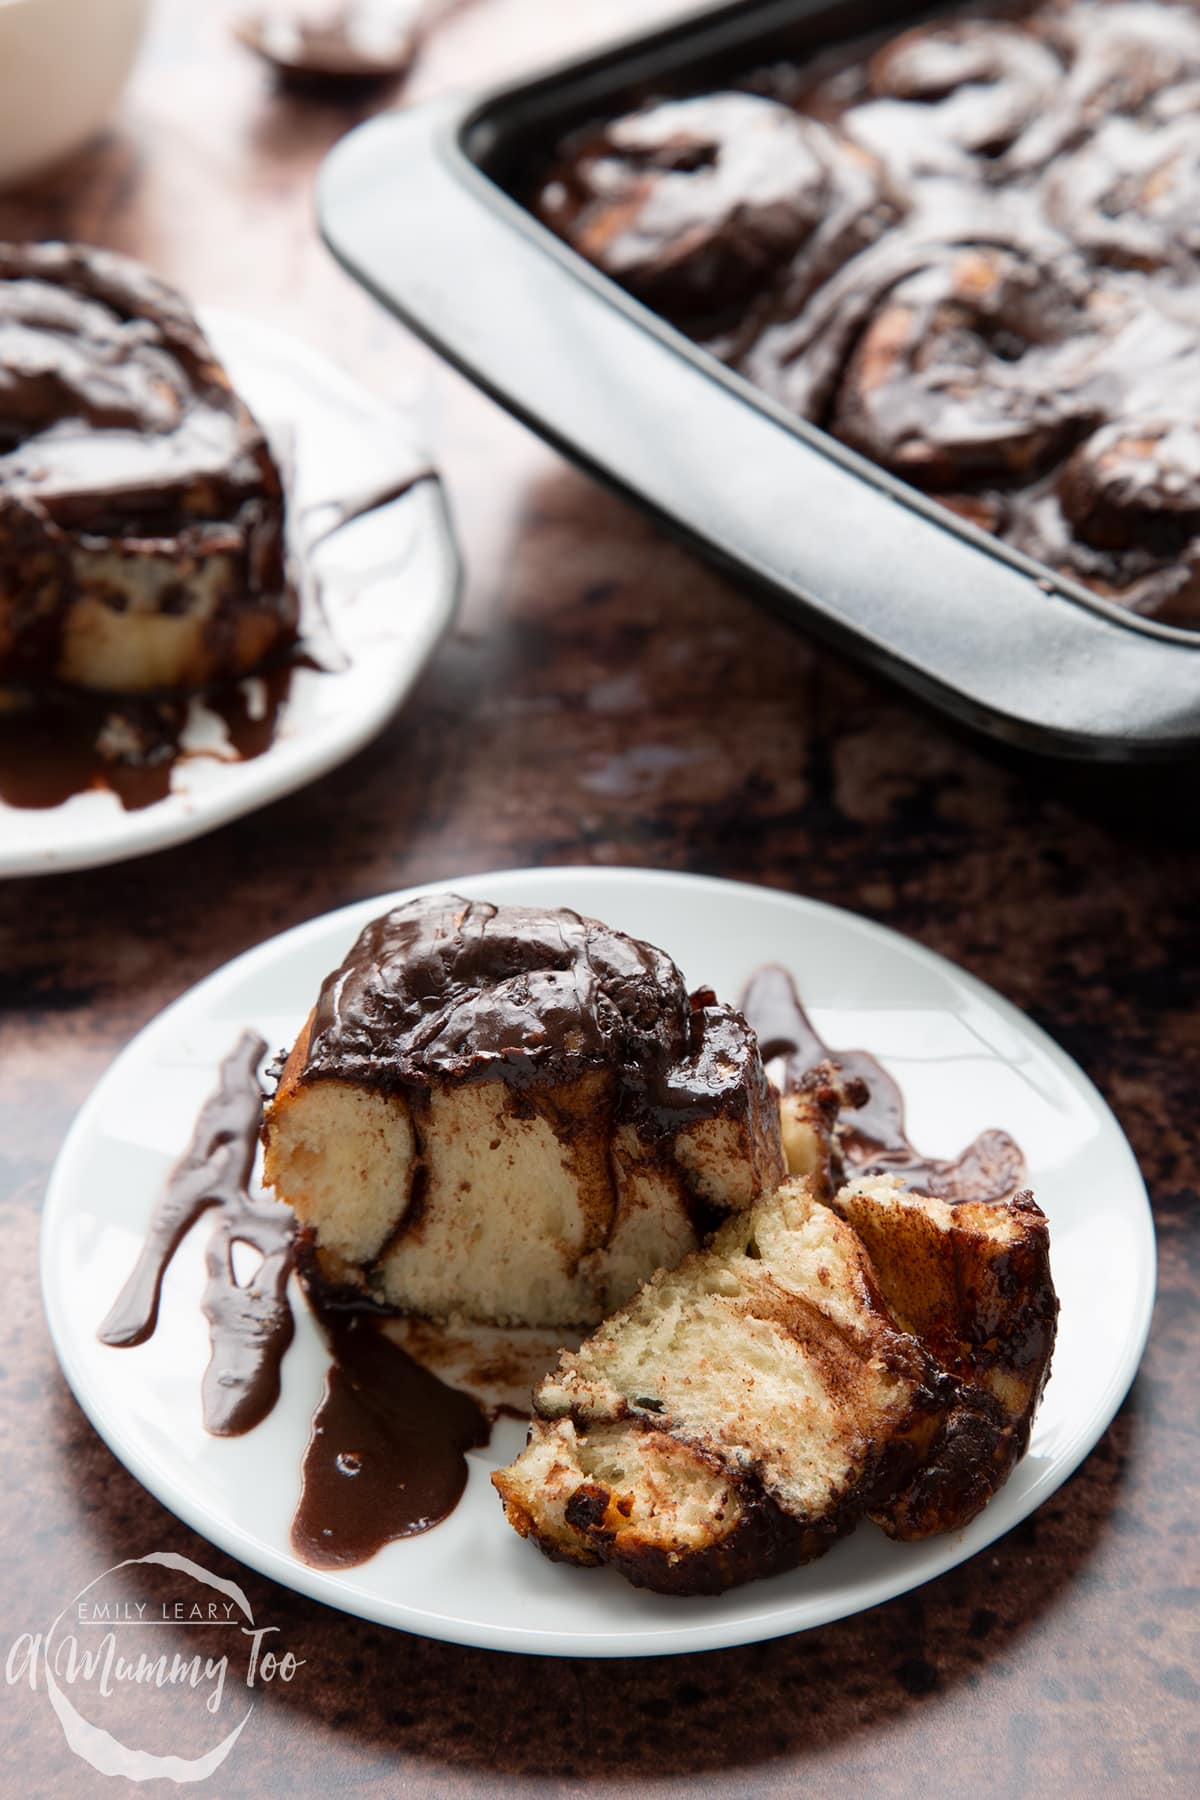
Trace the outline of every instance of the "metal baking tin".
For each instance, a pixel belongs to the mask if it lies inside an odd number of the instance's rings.
[[[706,10],[516,85],[380,116],[339,142],[320,171],[317,208],[326,242],[353,275],[455,366],[543,437],[741,578],[750,578],[769,603],[974,727],[1019,746],[1068,757],[1109,761],[1178,757],[1200,746],[1200,635],[1142,620],[991,538],[773,403],[599,273],[539,223],[513,192],[562,131],[583,118],[609,116],[648,91],[685,90],[787,53],[793,57],[914,16],[912,6],[892,0],[753,0]]]

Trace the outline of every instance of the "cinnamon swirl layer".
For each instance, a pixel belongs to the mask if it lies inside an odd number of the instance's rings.
[[[0,680],[71,685],[124,693],[197,687],[243,674],[295,635],[295,601],[283,578],[281,481],[266,442],[181,296],[129,259],[86,246],[0,244]]]

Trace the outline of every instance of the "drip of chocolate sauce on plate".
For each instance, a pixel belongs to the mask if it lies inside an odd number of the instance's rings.
[[[926,1157],[914,1147],[906,1133],[904,1100],[900,1088],[875,1057],[862,1050],[832,1050],[817,1033],[802,1004],[789,971],[777,965],[766,965],[752,975],[740,999],[740,1009],[758,1038],[764,1064],[782,1058],[785,1091],[794,1091],[814,1066],[833,1061],[847,1078],[865,1084],[866,1103],[844,1118],[838,1138],[846,1161],[855,1175],[897,1174],[911,1190],[951,1201],[996,1201],[1021,1188],[1026,1174],[1023,1152],[1009,1134],[998,1129],[982,1132],[959,1157],[948,1161]]]
[[[19,809],[51,809],[82,793],[107,790],[127,812],[144,809],[168,797],[175,764],[202,756],[242,762],[252,760],[271,748],[297,666],[315,666],[301,649],[278,665],[196,697],[225,724],[228,751],[188,751],[180,746],[192,706],[189,698],[123,698],[57,690],[32,696],[23,693],[11,709],[0,713],[0,801]]]
[[[203,1308],[210,1327],[211,1355],[202,1386],[204,1424],[216,1436],[242,1435],[266,1417],[278,1398],[282,1357],[292,1339],[294,1326],[285,1288],[293,1262],[294,1220],[277,1202],[251,1197],[249,1187],[262,1111],[257,1069],[267,1045],[247,1031],[221,1065],[217,1089],[202,1108],[189,1147],[173,1171],[156,1206],[137,1263],[97,1333],[104,1344],[125,1349],[148,1341],[157,1325],[163,1278],[183,1238],[205,1211],[218,1208],[219,1217],[207,1252]],[[248,1245],[262,1260],[247,1283],[238,1282],[232,1257],[235,1244]]]
[[[126,811],[140,810],[166,797],[186,711],[178,702],[115,702],[65,694],[31,700],[22,694],[11,709],[0,713],[0,801],[19,809],[51,809],[77,794],[100,788],[114,794]]]
[[[310,565],[312,554],[345,526],[404,497],[420,483],[437,478],[433,468],[424,464],[392,480],[322,500],[300,509],[294,532],[293,572],[300,599],[300,633],[296,644],[275,664],[194,697],[223,721],[228,751],[189,751],[180,744],[191,713],[192,696],[120,698],[74,690],[9,690],[9,707],[0,706],[0,801],[19,809],[51,809],[78,794],[95,790],[111,792],[126,811],[141,810],[168,797],[175,764],[202,756],[247,762],[269,751],[288,703],[294,674],[300,667],[327,674],[349,666],[326,621],[320,580]]]
[[[441,1381],[383,1333],[378,1321],[361,1312],[340,1312],[319,1304],[309,1295],[332,1352],[324,1394],[315,1415],[303,1463],[301,1496],[291,1527],[292,1548],[310,1567],[343,1568],[363,1563],[390,1541],[424,1532],[444,1519],[458,1503],[468,1478],[465,1451],[488,1443],[492,1420],[474,1397]]]
[[[300,533],[305,553],[310,553],[337,531],[365,515],[380,509],[405,496],[420,483],[437,479],[436,470],[431,466],[422,466],[384,485],[378,485],[311,503],[302,509]]]
[[[202,1306],[210,1327],[211,1355],[201,1388],[205,1429],[217,1436],[243,1435],[269,1414],[279,1396],[281,1362],[295,1331],[286,1285],[295,1263],[295,1220],[281,1203],[252,1196],[250,1186],[261,1120],[261,1092],[256,1072],[267,1045],[247,1032],[221,1064],[216,1090],[201,1110],[189,1147],[171,1175],[155,1208],[138,1260],[97,1335],[112,1348],[145,1344],[157,1326],[163,1278],[184,1237],[206,1210],[218,1209],[217,1222],[206,1251],[206,1281]],[[380,1319],[312,1303],[332,1353],[325,1391],[312,1423],[291,1539],[298,1555],[314,1566],[345,1568],[365,1561],[390,1540],[424,1532],[453,1510],[466,1483],[465,1451],[489,1441],[492,1410],[431,1374],[384,1334]],[[234,1250],[245,1244],[262,1258],[249,1281],[238,1281]]]

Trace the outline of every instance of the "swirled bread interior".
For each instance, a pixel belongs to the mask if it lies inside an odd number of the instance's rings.
[[[528,1445],[512,1465],[492,1476],[511,1524],[555,1559],[612,1565],[637,1584],[676,1594],[711,1592],[809,1560],[868,1513],[892,1535],[911,1539],[969,1523],[1004,1480],[1023,1447],[1048,1368],[1058,1305],[1050,1282],[1045,1220],[1028,1195],[978,1208],[959,1224],[954,1207],[906,1194],[895,1179],[864,1180],[823,1205],[813,1179],[793,1179],[721,1227],[708,1248],[652,1280],[537,1387]]]

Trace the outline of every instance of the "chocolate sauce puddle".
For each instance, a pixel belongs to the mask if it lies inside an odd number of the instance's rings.
[[[327,619],[322,582],[310,565],[311,554],[348,524],[401,498],[422,482],[436,479],[436,470],[424,463],[400,476],[305,506],[289,526],[291,578],[299,599],[300,622],[296,642],[270,664],[238,680],[196,694],[122,697],[67,688],[10,686],[0,689],[0,801],[20,810],[51,810],[80,793],[110,792],[126,811],[139,811],[169,797],[174,766],[203,756],[248,763],[272,748],[298,668],[322,674],[344,672],[351,664]],[[181,744],[194,698],[224,723],[229,751],[189,750]]]
[[[914,1147],[906,1134],[904,1101],[900,1088],[879,1062],[867,1052],[833,1050],[819,1037],[800,1000],[791,974],[779,965],[765,965],[752,975],[741,997],[739,1007],[758,1038],[764,1064],[783,1058],[785,1091],[794,1091],[813,1068],[825,1061],[834,1062],[847,1078],[861,1080],[868,1096],[862,1106],[843,1120],[839,1141],[847,1163],[854,1174],[897,1174],[909,1188],[950,1201],[993,1201],[1005,1198],[1024,1184],[1026,1169],[1024,1154],[1011,1135],[999,1129],[982,1132],[958,1158],[949,1161],[927,1158]]]
[[[11,710],[0,711],[0,800],[19,809],[49,809],[92,789],[108,789],[126,810],[139,810],[166,797],[187,708],[178,703],[115,703],[86,696],[19,697]]]
[[[204,1427],[215,1436],[242,1436],[268,1416],[279,1396],[281,1362],[295,1331],[286,1285],[296,1260],[293,1215],[277,1201],[252,1197],[249,1186],[258,1141],[262,1099],[257,1070],[267,1045],[247,1031],[221,1065],[216,1090],[201,1109],[188,1149],[172,1173],[154,1212],[136,1264],[97,1334],[107,1346],[124,1349],[145,1343],[157,1327],[163,1278],[184,1237],[206,1210],[220,1214],[206,1250],[206,1279],[202,1307],[210,1327],[211,1356],[201,1384]],[[382,1333],[382,1321],[361,1312],[340,1311],[309,1298],[332,1355],[303,1463],[301,1496],[292,1527],[293,1548],[311,1566],[343,1569],[365,1561],[391,1540],[424,1532],[449,1514],[460,1499],[467,1478],[466,1450],[487,1443],[495,1410],[441,1381]],[[248,1244],[262,1259],[248,1283],[238,1283],[233,1249]]]
[[[137,1263],[97,1333],[103,1343],[120,1349],[142,1344],[151,1337],[157,1325],[163,1278],[183,1238],[204,1212],[217,1207],[220,1215],[207,1250],[203,1308],[210,1327],[211,1354],[202,1387],[204,1425],[213,1435],[230,1436],[247,1433],[271,1411],[279,1394],[281,1361],[295,1330],[285,1289],[294,1258],[294,1220],[278,1202],[254,1199],[248,1192],[262,1109],[257,1069],[267,1045],[247,1031],[221,1065],[217,1089],[202,1108],[188,1149],[173,1171],[157,1204]],[[245,1286],[235,1279],[232,1248],[239,1243],[251,1246],[263,1259]]]
[[[314,1418],[303,1462],[301,1496],[291,1527],[292,1548],[308,1565],[321,1568],[346,1568],[365,1562],[390,1541],[426,1532],[456,1507],[467,1481],[466,1451],[489,1442],[492,1419],[471,1395],[445,1384],[384,1334],[378,1320],[362,1312],[344,1312],[320,1305],[310,1293],[310,1302],[333,1352],[323,1396]]]
[[[0,801],[23,810],[50,809],[81,793],[106,790],[116,797],[125,811],[138,811],[165,799],[170,793],[172,772],[178,762],[219,753],[186,750],[180,742],[189,720],[190,698],[123,698],[57,690],[21,696],[12,710],[0,712]],[[306,666],[304,651],[279,664],[197,698],[224,722],[233,760],[250,761],[263,754],[273,742],[297,666]]]

